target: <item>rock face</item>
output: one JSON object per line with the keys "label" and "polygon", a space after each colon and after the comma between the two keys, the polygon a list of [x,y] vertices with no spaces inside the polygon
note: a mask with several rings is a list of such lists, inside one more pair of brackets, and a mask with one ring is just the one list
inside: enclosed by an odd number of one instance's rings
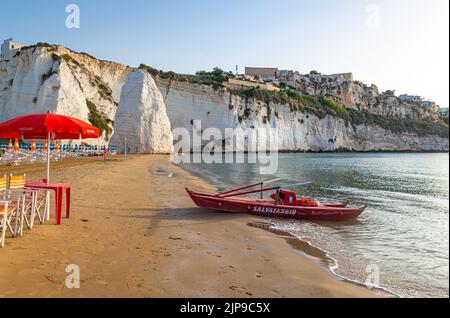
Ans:
{"label": "rock face", "polygon": [[376,85],[367,86],[361,82],[353,80],[352,76],[345,76],[349,74],[324,75],[311,73],[313,74],[300,75],[299,80],[298,87],[301,92],[311,95],[319,95],[334,99],[347,107],[379,115],[392,117],[417,119],[426,118],[436,119],[438,115],[434,110],[421,107],[417,103],[413,102],[403,101],[394,95],[388,92],[380,93]]}
{"label": "rock face", "polygon": [[[97,122],[102,121],[109,131],[103,131],[103,140],[107,141],[113,132],[113,122],[120,95],[120,91],[127,75],[132,69],[120,64],[96,60],[86,54],[76,53],[61,46],[55,46],[45,45],[26,48],[10,60],[0,62],[0,120],[4,121],[17,116],[33,113],[51,112],[75,117],[88,122],[95,116]],[[83,142],[98,144],[98,140],[88,141]]]}
{"label": "rock face", "polygon": [[128,152],[135,153],[155,153],[166,154],[171,152],[173,141],[170,123],[166,113],[166,109],[163,98],[154,81],[146,71],[138,70],[129,74],[122,90],[119,106],[115,118],[115,132],[111,142],[119,147],[119,152],[124,152],[126,146]]}
{"label": "rock face", "polygon": [[[292,112],[288,104],[267,103],[254,99],[247,99],[223,89],[215,89],[211,86],[199,85],[182,82],[163,80],[157,80],[157,84],[164,97],[168,115],[173,128],[182,127],[189,129],[193,136],[193,121],[201,120],[203,130],[213,127],[218,128],[225,137],[225,128],[259,128],[267,130],[274,128],[278,129],[279,151],[338,151],[342,150],[359,151],[448,151],[448,139],[437,136],[419,136],[413,133],[395,133],[375,125],[371,126],[360,125],[355,127],[347,123],[342,119],[328,115],[324,118],[319,118],[315,115],[301,112]],[[241,145],[235,151],[245,151],[245,145]],[[226,144],[229,140],[224,140]]]}
{"label": "rock face", "polygon": [[67,65],[63,63],[56,63],[49,52],[40,49],[34,53],[30,50],[24,51],[20,56],[12,60],[8,63],[3,63],[0,72],[4,74],[1,78],[1,84],[2,88],[0,102],[0,110],[2,119],[7,119],[32,112],[58,112],[77,117],[83,120],[88,120],[87,115],[87,106],[80,89],[69,69]]}
{"label": "rock face", "polygon": [[[49,111],[82,119],[102,128],[104,141],[115,135],[110,144],[123,146],[124,136],[128,135],[128,147],[132,151],[166,153],[170,151],[170,128],[186,128],[192,132],[194,120],[202,120],[202,130],[211,127],[218,128],[222,133],[228,128],[259,128],[263,129],[278,128],[279,151],[331,151],[344,150],[367,151],[430,151],[448,151],[448,139],[434,135],[419,135],[412,133],[398,133],[373,125],[352,125],[341,118],[328,115],[322,118],[310,113],[290,110],[290,105],[243,97],[227,89],[155,77],[157,90],[152,78],[146,73],[121,64],[96,59],[85,53],[77,53],[61,46],[49,45],[39,45],[21,49],[20,53],[9,60],[0,62],[0,122],[16,116]],[[392,94],[380,93],[375,85],[367,86],[348,77],[310,74],[301,77],[299,81],[300,90],[305,93],[329,97],[350,108],[384,116],[388,120],[394,118],[435,119],[436,114],[413,103],[402,102]],[[240,146],[237,151],[245,150],[245,146]],[[96,139],[87,143],[98,144]],[[165,107],[170,124],[166,119]]]}

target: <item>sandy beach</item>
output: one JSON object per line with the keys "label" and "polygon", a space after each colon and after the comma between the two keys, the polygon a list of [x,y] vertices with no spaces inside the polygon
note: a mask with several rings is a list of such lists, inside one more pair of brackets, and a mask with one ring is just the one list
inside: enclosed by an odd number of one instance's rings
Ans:
{"label": "sandy beach", "polygon": [[[44,225],[37,224],[32,230],[25,230],[23,237],[14,239],[8,237],[5,247],[0,252],[0,297],[378,297],[379,293],[343,281],[333,276],[320,259],[312,256],[277,234],[247,224],[261,222],[262,218],[221,213],[196,208],[184,192],[185,185],[200,190],[213,191],[212,186],[170,163],[168,156],[116,156],[105,162],[94,158],[73,160],[52,164],[51,180],[69,182],[72,187],[72,215],[70,219],[63,218],[61,226],[54,225],[54,218]],[[44,176],[44,165],[13,167],[0,166],[0,173],[26,173],[31,180]],[[79,289],[66,289],[66,266],[74,263],[80,267],[81,284]]]}

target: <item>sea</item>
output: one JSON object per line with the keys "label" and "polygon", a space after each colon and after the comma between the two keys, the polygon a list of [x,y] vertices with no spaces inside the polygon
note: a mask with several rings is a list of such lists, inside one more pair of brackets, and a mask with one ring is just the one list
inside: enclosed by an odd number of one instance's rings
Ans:
{"label": "sea", "polygon": [[[271,224],[274,229],[287,232],[323,251],[328,255],[330,272],[349,281],[379,287],[401,297],[449,297],[449,153],[291,153],[278,155],[278,169],[273,175],[261,175],[259,164],[240,163],[228,164],[185,163],[181,166],[206,179],[221,189],[226,189],[276,178],[285,178],[272,185],[285,185],[306,182],[293,188],[299,196],[317,199],[321,201],[350,200],[354,206],[368,205],[367,210],[354,222],[314,222],[299,220],[261,217],[261,221]],[[246,162],[246,154],[235,154],[242,160]]]}

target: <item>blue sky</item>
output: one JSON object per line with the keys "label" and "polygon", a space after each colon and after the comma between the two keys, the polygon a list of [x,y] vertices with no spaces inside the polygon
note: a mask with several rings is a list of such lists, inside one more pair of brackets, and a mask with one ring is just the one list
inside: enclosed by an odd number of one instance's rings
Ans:
{"label": "blue sky", "polygon": [[[189,73],[218,66],[226,70],[235,70],[235,65],[239,65],[241,72],[245,66],[269,66],[298,70],[304,74],[314,69],[323,73],[352,72],[356,78],[368,84],[377,84],[381,90],[395,89],[397,93],[414,93],[436,101],[444,107],[448,107],[449,95],[449,0],[195,0],[130,0],[126,1],[110,0],[30,0],[14,1],[0,0],[0,40],[12,36],[19,42],[27,44],[42,42],[62,44],[77,51],[85,51],[99,58],[115,61],[134,66],[144,63],[160,69]],[[68,29],[65,25],[66,16],[65,7],[71,3],[77,4],[80,9],[80,29]]]}

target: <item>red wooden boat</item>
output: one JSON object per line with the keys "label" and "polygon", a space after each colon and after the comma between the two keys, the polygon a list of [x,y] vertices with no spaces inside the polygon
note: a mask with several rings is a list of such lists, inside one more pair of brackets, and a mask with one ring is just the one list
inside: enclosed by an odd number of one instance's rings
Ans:
{"label": "red wooden boat", "polygon": [[[343,220],[356,219],[366,208],[366,206],[355,208],[348,207],[349,201],[337,203],[321,203],[315,200],[302,199],[298,199],[295,192],[277,187],[263,188],[263,182],[251,185],[216,194],[208,194],[195,192],[185,188],[191,198],[197,206],[227,212],[235,212],[246,213],[263,216],[316,220],[331,220],[336,221]],[[276,191],[270,197],[270,199],[263,199],[263,192]],[[260,198],[240,197],[242,196],[256,193],[260,193]],[[259,190],[244,191],[258,186],[261,186]]]}

